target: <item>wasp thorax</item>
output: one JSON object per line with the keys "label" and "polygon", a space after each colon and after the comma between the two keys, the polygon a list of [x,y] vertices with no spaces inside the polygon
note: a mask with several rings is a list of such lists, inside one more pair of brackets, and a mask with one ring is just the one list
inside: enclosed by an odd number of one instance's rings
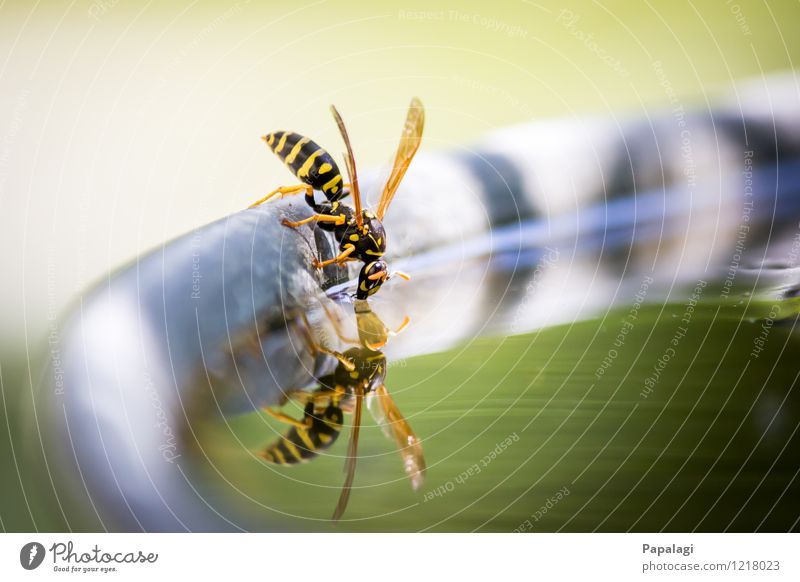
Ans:
{"label": "wasp thorax", "polygon": [[348,223],[341,237],[340,247],[343,251],[352,246],[353,250],[351,256],[367,263],[374,261],[382,256],[386,249],[386,236],[384,228],[380,220],[370,211],[362,211],[362,225],[358,225],[354,218]]}

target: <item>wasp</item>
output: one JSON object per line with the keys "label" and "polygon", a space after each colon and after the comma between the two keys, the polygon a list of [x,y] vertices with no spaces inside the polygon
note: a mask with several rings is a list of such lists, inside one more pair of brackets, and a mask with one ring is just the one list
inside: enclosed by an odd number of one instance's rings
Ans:
{"label": "wasp", "polygon": [[[345,125],[335,106],[330,107],[346,148],[344,155],[349,182],[345,183],[341,173],[333,157],[314,141],[297,133],[282,131],[273,132],[262,138],[270,149],[279,157],[303,184],[279,187],[250,206],[255,207],[277,196],[283,197],[304,193],[306,203],[315,212],[311,217],[297,221],[282,220],[285,226],[293,228],[314,222],[321,230],[332,233],[339,246],[339,255],[321,262],[315,258],[312,263],[315,268],[357,260],[365,263],[359,276],[357,296],[362,299],[374,293],[394,274],[408,280],[406,273],[397,272],[390,274],[384,261],[379,261],[386,251],[387,239],[382,221],[407,170],[420,145],[424,126],[424,109],[420,100],[413,97],[409,108],[392,168],[382,192],[375,212],[362,208],[356,167],[351,144]],[[324,202],[317,202],[314,191],[321,191],[325,197]],[[354,209],[341,201],[348,196],[352,197]]]}
{"label": "wasp", "polygon": [[402,458],[404,469],[415,492],[422,485],[426,468],[421,442],[402,415],[390,395],[385,385],[387,366],[386,358],[376,347],[384,345],[389,334],[399,332],[408,322],[407,317],[398,332],[390,332],[366,305],[362,305],[358,314],[360,345],[339,353],[315,344],[310,345],[314,350],[336,358],[338,362],[333,372],[318,379],[318,387],[311,392],[297,391],[290,394],[292,399],[304,405],[303,417],[299,420],[272,408],[263,409],[272,417],[291,426],[287,433],[265,448],[260,454],[263,459],[273,464],[292,465],[310,461],[335,443],[342,431],[345,411],[353,414],[352,425],[347,454],[345,481],[332,519],[338,522],[347,507],[355,474],[358,444],[364,399],[368,400],[368,407],[376,421],[397,444]]}

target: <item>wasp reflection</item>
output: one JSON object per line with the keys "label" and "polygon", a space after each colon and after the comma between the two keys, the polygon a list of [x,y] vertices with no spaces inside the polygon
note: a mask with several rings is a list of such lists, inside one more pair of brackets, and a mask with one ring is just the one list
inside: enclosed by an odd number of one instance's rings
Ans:
{"label": "wasp reflection", "polygon": [[292,465],[310,461],[335,444],[344,428],[344,413],[352,413],[351,431],[347,454],[345,480],[332,520],[340,519],[348,504],[356,469],[359,435],[364,401],[377,422],[398,446],[404,469],[416,491],[424,480],[425,464],[421,443],[395,404],[386,387],[387,360],[381,350],[390,336],[401,331],[408,324],[408,317],[397,330],[390,330],[372,310],[367,302],[356,300],[355,309],[358,338],[348,338],[343,331],[341,321],[330,308],[323,308],[340,342],[354,346],[342,352],[322,345],[314,337],[312,326],[304,319],[304,337],[310,351],[336,359],[335,370],[316,379],[318,384],[313,390],[297,390],[287,394],[288,398],[305,406],[301,420],[270,407],[264,410],[274,418],[290,426],[288,431],[260,452],[260,456],[268,462],[281,465]]}

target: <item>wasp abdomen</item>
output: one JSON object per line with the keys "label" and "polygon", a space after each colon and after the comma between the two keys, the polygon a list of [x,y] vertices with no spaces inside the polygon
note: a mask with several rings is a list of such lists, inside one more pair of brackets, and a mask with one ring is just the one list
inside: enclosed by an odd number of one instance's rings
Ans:
{"label": "wasp abdomen", "polygon": [[327,440],[323,435],[304,430],[292,429],[289,433],[279,439],[262,452],[262,457],[271,463],[289,465],[305,462],[317,456],[319,452],[328,448],[338,438],[338,433],[331,434]]}
{"label": "wasp abdomen", "polygon": [[264,138],[269,148],[282,160],[298,179],[309,185],[316,190],[321,190],[329,200],[334,201],[342,197],[344,190],[344,184],[342,176],[336,163],[330,154],[315,142],[308,138],[296,133],[284,131],[279,131],[268,134]]}
{"label": "wasp abdomen", "polygon": [[337,440],[342,428],[343,414],[341,408],[334,406],[329,406],[325,412],[315,416],[312,405],[306,408],[305,419],[311,419],[310,425],[306,428],[293,427],[288,433],[266,448],[260,455],[269,462],[277,464],[290,465],[308,461],[331,446]]}

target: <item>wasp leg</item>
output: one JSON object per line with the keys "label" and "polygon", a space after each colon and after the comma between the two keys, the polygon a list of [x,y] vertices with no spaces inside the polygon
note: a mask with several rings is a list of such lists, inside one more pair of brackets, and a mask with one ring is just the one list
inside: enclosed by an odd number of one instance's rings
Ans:
{"label": "wasp leg", "polygon": [[356,249],[354,245],[347,245],[345,250],[337,256],[331,259],[322,262],[315,260],[312,262],[313,266],[317,268],[321,268],[335,263],[338,264],[345,262],[348,260],[353,260],[348,258]]}
{"label": "wasp leg", "polygon": [[343,342],[350,344],[358,344],[358,338],[350,338],[345,335],[340,319],[336,315],[331,312],[324,302],[320,302],[320,305],[325,312],[338,338]]}
{"label": "wasp leg", "polygon": [[290,221],[286,219],[281,220],[283,225],[292,228],[296,228],[302,225],[312,222],[330,222],[339,225],[344,224],[345,220],[344,215],[336,216],[320,214],[315,214],[310,217],[299,221]]}
{"label": "wasp leg", "polygon": [[[336,358],[348,371],[352,371],[355,369],[355,365],[341,353],[327,348],[316,342],[309,331],[310,325],[304,313],[302,317],[307,327],[304,329],[306,336],[303,338],[307,341],[307,346],[312,353],[323,353]],[[339,333],[338,326],[334,324],[335,329],[340,338],[342,337]],[[304,397],[290,396],[295,398],[295,399],[303,401]],[[306,402],[309,398],[305,398]]]}
{"label": "wasp leg", "polygon": [[310,352],[312,356],[316,356],[319,351],[319,346],[314,337],[313,336],[313,329],[305,313],[301,313],[300,316],[303,322],[302,325],[297,324],[297,326],[309,352]]}
{"label": "wasp leg", "polygon": [[319,351],[326,354],[336,358],[347,370],[347,371],[351,371],[355,370],[355,364],[344,356],[344,355],[338,352],[330,350],[319,345]]}
{"label": "wasp leg", "polygon": [[269,200],[279,193],[281,198],[292,195],[298,194],[304,192],[309,196],[313,194],[313,188],[309,185],[303,184],[292,186],[284,186],[278,188],[249,206],[249,208],[255,207]]}
{"label": "wasp leg", "polygon": [[300,421],[284,413],[279,412],[267,407],[262,410],[277,420],[295,427],[303,429],[308,429],[308,423],[306,422]]}
{"label": "wasp leg", "polygon": [[358,338],[352,338],[345,335],[343,330],[340,324],[334,324],[334,331],[338,338],[343,342],[350,344],[358,344],[359,342]]}

